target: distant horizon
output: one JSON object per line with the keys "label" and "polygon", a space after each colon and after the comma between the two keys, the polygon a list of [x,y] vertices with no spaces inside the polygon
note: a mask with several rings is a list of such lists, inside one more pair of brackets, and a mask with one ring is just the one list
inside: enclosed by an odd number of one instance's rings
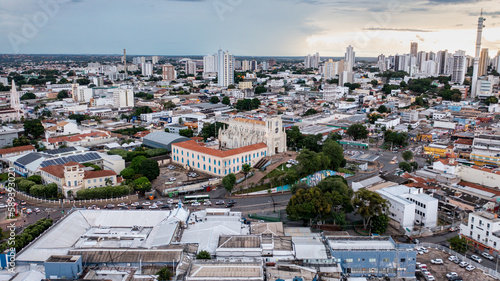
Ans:
{"label": "distant horizon", "polygon": [[485,0],[386,0],[378,1],[356,0],[255,0],[251,1],[233,0],[148,0],[141,1],[125,0],[54,0],[48,1],[25,0],[21,1],[0,1],[1,16],[0,45],[6,54],[101,54],[120,53],[123,48],[134,54],[173,54],[167,56],[184,56],[189,53],[201,56],[214,53],[220,48],[228,50],[233,54],[252,54],[256,57],[298,57],[318,52],[325,57],[342,57],[348,45],[352,45],[358,57],[372,58],[381,54],[392,55],[410,52],[410,42],[418,42],[418,51],[435,52],[446,49],[451,53],[462,49],[469,55],[474,55],[478,18],[482,9],[487,20],[483,35],[482,47],[490,49],[490,56],[496,55],[500,45],[500,5],[497,1]]}

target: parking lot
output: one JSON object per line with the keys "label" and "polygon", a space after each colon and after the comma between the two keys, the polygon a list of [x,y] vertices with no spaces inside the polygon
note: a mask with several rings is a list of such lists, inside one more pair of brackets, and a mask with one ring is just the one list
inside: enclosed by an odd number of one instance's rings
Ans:
{"label": "parking lot", "polygon": [[[496,279],[486,275],[479,269],[475,269],[471,271],[467,271],[466,269],[461,267],[457,264],[453,262],[448,260],[449,254],[440,250],[435,249],[431,248],[427,248],[428,253],[420,254],[417,255],[417,262],[422,264],[426,264],[429,272],[439,281],[443,280],[445,281],[449,279],[446,276],[447,273],[454,272],[458,273],[458,276],[462,277],[464,281],[473,280],[492,281]],[[431,259],[442,259],[443,263],[442,265],[436,265],[431,263]],[[419,280],[425,280],[424,278]]]}
{"label": "parking lot", "polygon": [[153,181],[153,188],[162,188],[166,186],[167,183],[169,187],[174,187],[182,185],[185,181],[197,180],[207,178],[211,178],[203,173],[196,172],[196,177],[188,177],[188,171],[184,169],[177,165],[170,164],[160,168],[160,174],[158,178]]}

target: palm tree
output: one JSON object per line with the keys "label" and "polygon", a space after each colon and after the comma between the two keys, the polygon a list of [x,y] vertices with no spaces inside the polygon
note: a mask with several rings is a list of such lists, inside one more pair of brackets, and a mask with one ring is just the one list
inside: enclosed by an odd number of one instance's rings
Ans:
{"label": "palm tree", "polygon": [[247,175],[251,172],[252,168],[251,165],[247,164],[243,164],[242,167],[242,171],[245,177],[246,185],[247,189],[248,187],[248,180]]}
{"label": "palm tree", "polygon": [[112,185],[112,181],[111,178],[106,178],[105,181],[105,185],[107,186],[111,186]]}

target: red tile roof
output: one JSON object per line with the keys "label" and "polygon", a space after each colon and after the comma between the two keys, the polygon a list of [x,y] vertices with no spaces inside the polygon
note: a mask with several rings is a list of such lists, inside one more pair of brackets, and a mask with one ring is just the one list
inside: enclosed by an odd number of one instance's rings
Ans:
{"label": "red tile roof", "polygon": [[218,157],[223,158],[241,154],[253,151],[259,149],[267,148],[267,145],[264,143],[260,143],[239,148],[225,151],[209,148],[201,146],[193,140],[172,144],[172,146],[180,147],[181,148],[195,151],[201,153]]}
{"label": "red tile roof", "polygon": [[473,140],[471,139],[466,139],[460,138],[456,140],[455,143],[456,144],[471,145],[473,144]]}
{"label": "red tile roof", "polygon": [[34,150],[36,151],[35,147],[32,145],[26,145],[24,146],[14,147],[10,148],[0,149],[0,155],[8,154],[13,153],[26,151],[30,151]]}
{"label": "red tile roof", "polygon": [[150,131],[143,131],[139,132],[133,135],[133,136],[138,138],[143,137],[151,133]]}
{"label": "red tile roof", "polygon": [[117,175],[116,172],[115,172],[111,170],[100,170],[98,171],[85,171],[84,179],[98,178],[103,177],[111,176],[115,176]]}
{"label": "red tile roof", "polygon": [[62,165],[65,166],[74,166],[85,167],[79,163],[74,161],[69,161],[71,162],[68,162]]}
{"label": "red tile roof", "polygon": [[480,185],[468,182],[462,181],[460,181],[457,185],[466,186],[480,190],[492,193],[496,195],[496,196],[500,196],[500,190],[488,188]]}
{"label": "red tile roof", "polygon": [[42,168],[41,169],[41,170],[54,176],[58,178],[64,178],[64,169],[62,165],[53,165]]}

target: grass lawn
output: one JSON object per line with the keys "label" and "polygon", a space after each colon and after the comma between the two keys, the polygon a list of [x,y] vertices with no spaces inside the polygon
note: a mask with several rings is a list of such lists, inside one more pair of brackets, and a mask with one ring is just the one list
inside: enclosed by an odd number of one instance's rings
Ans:
{"label": "grass lawn", "polygon": [[295,165],[291,165],[293,166],[289,168],[286,167],[287,163],[284,163],[279,166],[274,170],[268,173],[263,179],[267,179],[276,178],[282,175],[288,174],[287,173],[287,172],[293,169],[295,169]]}

